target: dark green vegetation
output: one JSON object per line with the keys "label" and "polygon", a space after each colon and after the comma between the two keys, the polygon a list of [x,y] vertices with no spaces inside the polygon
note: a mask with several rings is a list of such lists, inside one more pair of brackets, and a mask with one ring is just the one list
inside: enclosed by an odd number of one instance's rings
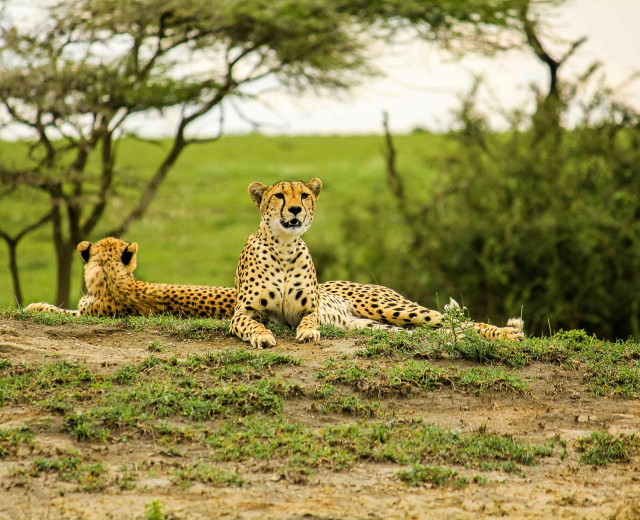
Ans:
{"label": "dark green vegetation", "polygon": [[[196,483],[213,486],[251,486],[251,468],[256,466],[293,482],[303,482],[318,470],[346,471],[359,462],[397,464],[397,479],[411,485],[460,487],[485,484],[494,472],[520,475],[546,458],[598,465],[627,461],[637,453],[639,445],[635,435],[614,435],[596,431],[571,445],[559,437],[534,441],[490,432],[485,425],[467,430],[434,425],[428,419],[405,414],[404,405],[443,390],[460,394],[529,399],[532,389],[523,369],[534,362],[583,375],[585,395],[636,398],[640,392],[637,373],[640,345],[633,342],[606,343],[580,332],[560,333],[546,339],[491,343],[462,332],[466,324],[457,321],[456,334],[442,330],[394,334],[367,331],[345,334],[327,327],[326,336],[346,335],[362,344],[360,349],[309,367],[309,360],[284,353],[237,348],[176,356],[161,338],[139,346],[146,356],[139,361],[106,367],[65,360],[26,363],[3,358],[0,362],[0,407],[30,409],[40,419],[0,430],[0,459],[21,460],[10,476],[14,484],[24,485],[45,475],[60,482],[66,491],[100,491],[114,485],[122,490],[133,489],[149,472],[159,471],[145,461],[114,466],[92,457],[89,446],[153,442],[156,452],[174,461],[161,473],[184,489]],[[133,332],[143,331],[200,342],[226,333],[226,323],[209,320],[183,321],[170,317],[124,319],[78,318],[6,311],[3,317],[77,329],[98,326]],[[74,447],[42,452],[39,436],[60,435]],[[283,330],[275,330],[282,342]]]}
{"label": "dark green vegetation", "polygon": [[[365,211],[356,210],[346,215],[342,225],[351,248],[350,263],[342,261],[341,252],[324,256],[313,253],[327,265],[346,265],[348,280],[368,280],[373,272],[376,279],[417,300],[429,303],[434,292],[461,297],[478,321],[522,314],[531,334],[549,334],[561,329],[583,329],[609,339],[640,338],[640,119],[640,113],[607,87],[605,78],[588,81],[596,69],[592,68],[579,80],[566,83],[559,93],[536,97],[537,109],[534,113],[505,110],[506,131],[499,133],[490,130],[490,115],[478,107],[475,87],[461,103],[449,149],[437,157],[425,156],[423,164],[389,166],[389,186],[396,200],[390,207],[386,200],[366,199]],[[415,183],[412,174],[419,167],[432,184]],[[427,167],[447,174],[428,175]],[[401,161],[404,155],[398,140],[397,155]],[[562,125],[564,119],[573,121],[571,129]]]}

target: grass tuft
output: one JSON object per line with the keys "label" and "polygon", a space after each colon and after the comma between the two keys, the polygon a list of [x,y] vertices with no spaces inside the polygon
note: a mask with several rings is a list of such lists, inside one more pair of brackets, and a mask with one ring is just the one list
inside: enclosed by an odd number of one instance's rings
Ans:
{"label": "grass tuft", "polygon": [[469,484],[464,477],[460,478],[456,478],[458,474],[450,469],[438,466],[415,464],[410,469],[398,472],[398,478],[411,486],[418,486],[427,483],[437,487],[445,485],[451,485],[455,487],[465,487]]}
{"label": "grass tuft", "polygon": [[236,472],[229,472],[214,466],[202,463],[198,464],[183,466],[175,470],[174,474],[180,487],[184,489],[188,487],[194,482],[198,482],[212,485],[218,487],[230,486],[235,487],[243,486],[245,482],[243,478]]}
{"label": "grass tuft", "polygon": [[528,386],[520,378],[501,367],[483,367],[461,368],[453,366],[444,368],[435,367],[428,362],[410,360],[400,365],[389,368],[368,368],[353,360],[340,361],[331,360],[316,375],[326,383],[346,385],[358,391],[369,394],[382,395],[393,393],[410,396],[415,390],[430,391],[446,386],[453,386],[467,390],[479,395],[492,390],[528,394]]}
{"label": "grass tuft", "polygon": [[602,466],[614,462],[626,462],[630,460],[632,455],[638,452],[640,448],[640,439],[634,434],[621,434],[616,436],[602,431],[591,432],[590,436],[579,438],[576,442],[577,451],[582,452],[581,462],[597,466]]}

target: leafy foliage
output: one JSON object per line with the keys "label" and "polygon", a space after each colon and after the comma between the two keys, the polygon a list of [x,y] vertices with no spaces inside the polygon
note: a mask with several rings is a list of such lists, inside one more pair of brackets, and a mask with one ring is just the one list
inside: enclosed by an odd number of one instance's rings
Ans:
{"label": "leafy foliage", "polygon": [[431,302],[433,290],[449,295],[462,294],[475,319],[508,318],[523,311],[528,332],[541,333],[578,328],[608,338],[640,337],[640,170],[640,113],[620,102],[614,92],[602,82],[589,94],[594,82],[583,79],[565,86],[561,100],[539,102],[541,109],[530,115],[519,110],[506,113],[509,129],[502,133],[491,132],[487,115],[477,110],[475,89],[463,102],[457,116],[457,130],[451,134],[459,145],[446,159],[430,159],[448,174],[433,179],[433,188],[407,195],[408,200],[397,199],[405,240],[399,243],[380,237],[380,223],[394,219],[396,209],[371,202],[367,213],[352,214],[344,223],[348,242],[354,249],[349,259],[355,267],[349,275],[361,281],[384,269],[384,282],[417,301]]}

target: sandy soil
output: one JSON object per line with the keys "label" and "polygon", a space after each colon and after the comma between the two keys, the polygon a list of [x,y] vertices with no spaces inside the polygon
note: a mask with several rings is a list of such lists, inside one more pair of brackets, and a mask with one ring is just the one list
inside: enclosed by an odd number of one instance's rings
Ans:
{"label": "sandy soil", "polygon": [[[411,519],[542,518],[640,520],[640,461],[637,457],[627,464],[611,464],[598,470],[579,462],[571,441],[599,428],[614,433],[640,431],[640,400],[596,399],[584,391],[581,372],[539,364],[518,371],[527,380],[533,392],[526,397],[496,392],[477,397],[451,388],[414,397],[385,399],[384,407],[443,426],[470,432],[484,423],[490,432],[512,435],[521,440],[538,442],[558,436],[569,441],[569,457],[564,461],[558,456],[541,459],[538,466],[525,468],[525,477],[490,472],[487,485],[471,485],[463,489],[406,486],[395,477],[400,466],[388,464],[359,464],[343,472],[315,471],[305,483],[291,483],[257,462],[227,465],[243,474],[248,484],[240,488],[219,488],[199,483],[183,490],[163,475],[162,469],[177,464],[176,459],[162,454],[152,441],[133,440],[126,443],[78,443],[46,426],[38,432],[35,448],[21,447],[16,455],[0,459],[0,519],[145,518],[145,504],[159,499],[167,518],[191,519],[212,518],[239,519]],[[0,319],[0,359],[39,363],[63,359],[86,363],[96,371],[110,373],[123,363],[145,359],[150,353],[143,348],[158,337],[177,356],[242,346],[239,341],[221,334],[210,340],[181,340],[153,330],[136,332],[111,326],[50,326]],[[69,491],[55,477],[42,476],[20,486],[11,476],[24,457],[53,455],[72,445],[86,457],[114,468],[126,462],[160,470],[147,472],[130,491],[111,486],[101,493]],[[300,345],[281,338],[274,351],[288,353],[306,360],[302,366],[287,369],[286,376],[305,383],[313,380],[315,371],[332,355],[353,353],[359,347],[355,339],[323,340],[320,345]],[[0,429],[20,425],[46,425],[51,419],[35,407],[6,405],[0,409]],[[308,401],[287,402],[285,411],[295,419],[311,424],[322,419],[310,411]],[[339,421],[355,420],[336,416]],[[197,451],[187,456],[197,458]]]}

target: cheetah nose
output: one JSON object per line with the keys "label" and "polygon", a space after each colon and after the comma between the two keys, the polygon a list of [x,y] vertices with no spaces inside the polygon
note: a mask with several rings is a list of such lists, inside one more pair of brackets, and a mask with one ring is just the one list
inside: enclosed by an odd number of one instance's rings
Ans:
{"label": "cheetah nose", "polygon": [[289,209],[290,212],[294,215],[296,215],[300,213],[302,209],[300,206],[291,206]]}

